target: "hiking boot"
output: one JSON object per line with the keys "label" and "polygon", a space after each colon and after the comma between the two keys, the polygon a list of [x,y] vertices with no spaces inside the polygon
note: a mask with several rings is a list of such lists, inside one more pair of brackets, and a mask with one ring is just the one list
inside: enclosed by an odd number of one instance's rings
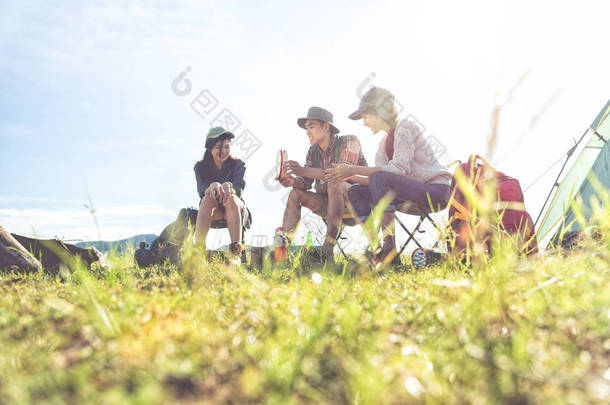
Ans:
{"label": "hiking boot", "polygon": [[239,242],[231,242],[229,246],[229,262],[235,264],[241,264],[242,248],[241,243]]}
{"label": "hiking boot", "polygon": [[323,263],[328,264],[334,264],[334,245],[329,243],[324,243],[321,249],[321,256]]}
{"label": "hiking boot", "polygon": [[334,246],[323,246],[319,248],[312,248],[307,251],[306,256],[306,263],[310,265],[319,265],[330,264],[334,263],[334,257],[333,250]]}
{"label": "hiking boot", "polygon": [[384,242],[383,247],[379,247],[376,249],[367,248],[364,253],[365,258],[366,258],[375,270],[380,270],[384,267],[388,266],[395,267],[400,266],[402,263],[397,251],[394,246],[393,239],[391,237],[391,241],[384,238]]}
{"label": "hiking boot", "polygon": [[395,239],[393,235],[386,235],[383,239],[383,243],[380,257],[379,258],[380,262],[384,265],[391,265],[395,266],[400,264],[400,258],[396,249]]}
{"label": "hiking boot", "polygon": [[372,266],[375,266],[378,260],[378,258],[381,253],[381,249],[379,248],[375,249],[375,250],[370,247],[369,247],[364,251],[364,256]]}
{"label": "hiking boot", "polygon": [[385,266],[397,266],[401,264],[400,258],[396,249],[393,248],[388,250],[382,250],[380,255],[377,256],[377,261],[378,265]]}

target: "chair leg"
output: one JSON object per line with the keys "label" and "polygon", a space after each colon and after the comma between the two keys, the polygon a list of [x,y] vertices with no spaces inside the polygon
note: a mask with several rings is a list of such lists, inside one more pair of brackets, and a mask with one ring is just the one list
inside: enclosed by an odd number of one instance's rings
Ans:
{"label": "chair leg", "polygon": [[340,240],[343,233],[344,227],[345,226],[341,226],[337,235],[336,240],[336,245],[339,249],[346,261],[348,258],[346,254],[340,244],[339,241]]}
{"label": "chair leg", "polygon": [[399,256],[411,241],[412,239],[416,245],[420,248],[423,248],[420,244],[414,236],[414,235],[418,230],[422,223],[424,218],[423,216],[420,216],[418,223],[414,230],[412,232],[408,230],[406,226],[400,220],[396,214],[395,217],[396,220],[403,229],[409,236],[407,240],[402,246],[398,253]]}
{"label": "chair leg", "polygon": [[[430,214],[426,214],[425,216],[432,224],[437,230],[438,231],[440,237],[442,234],[442,230],[438,224],[428,215]],[[439,237],[440,238],[436,240],[432,248],[433,249],[437,248],[439,246],[439,242],[441,242],[441,238]]]}
{"label": "chair leg", "polygon": [[241,237],[242,241],[241,246],[242,244],[242,250],[240,259],[242,264],[247,264],[246,250],[245,247],[246,247],[245,242],[245,229],[246,228],[242,227],[242,233]]}

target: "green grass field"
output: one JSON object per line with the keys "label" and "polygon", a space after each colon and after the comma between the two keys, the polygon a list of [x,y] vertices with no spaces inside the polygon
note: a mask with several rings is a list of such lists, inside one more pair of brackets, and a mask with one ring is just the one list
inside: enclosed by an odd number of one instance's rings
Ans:
{"label": "green grass field", "polygon": [[566,256],[558,254],[525,260],[507,251],[481,267],[465,271],[447,265],[415,272],[373,274],[352,264],[343,272],[314,269],[265,269],[261,274],[214,264],[194,263],[143,270],[135,269],[129,257],[115,258],[112,270],[77,271],[60,276],[4,274],[0,276],[0,403],[13,404],[38,403],[148,403],[395,404],[412,403],[461,404],[505,403],[510,404],[609,403],[610,397],[610,246],[607,241]]}

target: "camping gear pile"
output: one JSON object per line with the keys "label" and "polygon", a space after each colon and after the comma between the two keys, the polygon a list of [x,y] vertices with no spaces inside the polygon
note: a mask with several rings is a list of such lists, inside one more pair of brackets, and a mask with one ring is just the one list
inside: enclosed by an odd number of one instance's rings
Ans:
{"label": "camping gear pile", "polygon": [[72,267],[79,262],[91,268],[92,263],[102,263],[102,255],[96,248],[80,248],[57,239],[36,239],[8,233],[4,228],[0,226],[0,268],[18,272],[46,271],[55,274],[63,267]]}
{"label": "camping gear pile", "polygon": [[[518,180],[496,170],[484,159],[477,155],[471,155],[467,162],[458,166],[452,180],[452,197],[449,204],[449,213],[450,225],[455,235],[454,243],[450,245],[453,253],[459,255],[470,249],[476,249],[477,245],[488,253],[492,253],[492,243],[494,235],[501,238],[505,235],[511,235],[521,251],[526,254],[531,254],[538,251],[535,237],[534,222],[525,208],[523,193]],[[485,200],[484,193],[491,193],[492,198]]]}

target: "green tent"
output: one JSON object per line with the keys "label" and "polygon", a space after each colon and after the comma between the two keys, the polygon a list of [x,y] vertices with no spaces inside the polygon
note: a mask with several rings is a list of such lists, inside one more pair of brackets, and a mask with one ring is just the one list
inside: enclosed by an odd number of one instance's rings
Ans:
{"label": "green tent", "polygon": [[[610,141],[610,100],[598,115],[578,144],[573,155],[577,157],[573,162],[569,170],[559,184],[547,211],[544,216],[537,233],[537,237],[539,245],[558,243],[560,237],[564,232],[581,230],[576,220],[573,205],[574,201],[580,196],[583,202],[582,213],[587,220],[591,215],[591,199],[596,198],[600,200],[596,191],[590,179],[595,177],[606,190],[610,190]],[[572,150],[568,156],[572,155]]]}

